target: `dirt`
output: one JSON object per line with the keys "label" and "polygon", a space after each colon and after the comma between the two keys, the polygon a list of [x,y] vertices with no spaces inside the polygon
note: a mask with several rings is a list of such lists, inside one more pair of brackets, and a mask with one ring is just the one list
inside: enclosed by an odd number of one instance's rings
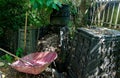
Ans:
{"label": "dirt", "polygon": [[[0,70],[2,73],[2,78],[49,78],[53,75],[52,74],[47,72],[43,72],[40,74],[36,75],[28,74],[20,72],[19,72],[15,70],[9,66],[7,67],[1,67]],[[1,78],[1,77],[0,76],[0,78]]]}

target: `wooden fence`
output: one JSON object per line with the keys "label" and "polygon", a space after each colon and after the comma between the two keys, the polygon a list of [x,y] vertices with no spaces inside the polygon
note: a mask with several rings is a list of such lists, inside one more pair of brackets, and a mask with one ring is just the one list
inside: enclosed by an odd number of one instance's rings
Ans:
{"label": "wooden fence", "polygon": [[108,27],[112,28],[110,27],[115,28],[120,28],[120,0],[93,0],[91,4],[91,6],[88,11],[89,14],[87,15],[89,15],[88,20],[89,21],[91,25],[103,26],[104,28],[105,26]]}

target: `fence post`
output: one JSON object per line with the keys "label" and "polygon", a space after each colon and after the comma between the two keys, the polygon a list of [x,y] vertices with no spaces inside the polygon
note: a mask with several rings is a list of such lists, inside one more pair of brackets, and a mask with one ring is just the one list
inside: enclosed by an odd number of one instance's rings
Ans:
{"label": "fence post", "polygon": [[2,78],[2,72],[0,70],[0,78]]}
{"label": "fence post", "polygon": [[120,2],[119,4],[117,14],[115,24],[115,28],[117,28],[117,25],[116,27],[118,20],[120,9]]}
{"label": "fence post", "polygon": [[113,16],[115,8],[115,2],[112,9],[112,15],[111,16],[110,23],[109,27],[113,26],[112,25]]}

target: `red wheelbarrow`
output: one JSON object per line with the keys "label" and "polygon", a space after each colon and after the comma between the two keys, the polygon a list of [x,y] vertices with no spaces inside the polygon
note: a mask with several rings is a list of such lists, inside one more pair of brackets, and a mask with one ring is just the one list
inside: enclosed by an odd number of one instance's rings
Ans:
{"label": "red wheelbarrow", "polygon": [[[47,68],[51,63],[52,62],[57,58],[57,53],[55,52],[35,52],[37,53],[33,53],[26,56],[20,59],[27,61],[29,63],[24,62],[20,60],[17,61],[11,64],[12,68],[13,68],[19,71],[20,72],[28,73],[31,74],[35,74],[35,75],[39,74]],[[30,63],[32,64],[29,64]]]}
{"label": "red wheelbarrow", "polygon": [[[32,53],[23,57],[24,58],[19,58],[18,56],[19,60],[16,61],[11,64],[11,67],[15,69],[20,72],[31,74],[37,75],[38,74],[39,74],[45,70],[57,57],[57,53],[55,52],[34,52],[36,53]],[[14,55],[7,51],[0,48],[0,50],[1,50],[7,53],[8,54],[13,55],[11,56],[18,57]]]}

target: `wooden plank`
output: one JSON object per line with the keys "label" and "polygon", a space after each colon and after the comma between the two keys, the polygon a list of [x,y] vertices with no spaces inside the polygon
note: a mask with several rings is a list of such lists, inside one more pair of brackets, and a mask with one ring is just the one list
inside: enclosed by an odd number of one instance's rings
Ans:
{"label": "wooden plank", "polygon": [[108,5],[107,13],[107,17],[106,22],[109,22],[110,10],[110,2]]}
{"label": "wooden plank", "polygon": [[119,4],[117,14],[115,24],[115,28],[117,28],[117,25],[116,27],[118,20],[120,9],[120,2]]}
{"label": "wooden plank", "polygon": [[[100,26],[100,20],[101,12],[99,12],[98,15],[98,26]],[[97,6],[99,7],[103,5],[101,4],[100,2]]]}
{"label": "wooden plank", "polygon": [[101,25],[102,27],[104,23],[103,22],[105,19],[105,9],[103,12],[102,19]]}
{"label": "wooden plank", "polygon": [[[97,15],[97,10],[98,6],[96,5],[94,6],[95,8],[94,14],[95,12],[94,17],[94,21],[95,19],[94,24],[97,24],[97,18],[96,13]],[[97,1],[98,0],[96,0],[96,1]],[[95,4],[96,4],[96,3],[95,2]]]}
{"label": "wooden plank", "polygon": [[111,29],[112,24],[111,26],[113,20],[113,16],[115,8],[115,2],[112,9],[112,12],[110,22],[109,26]]}
{"label": "wooden plank", "polygon": [[[90,14],[90,19],[92,20],[93,16],[93,12],[92,9],[93,11],[92,5],[93,7],[93,2],[91,3]],[[92,21],[91,23],[92,26]]]}
{"label": "wooden plank", "polygon": [[96,3],[97,3],[97,0],[96,1],[95,5],[96,4],[94,7],[95,7],[95,13],[94,17],[95,15],[94,21],[95,19],[94,23],[96,26],[97,22],[97,15],[96,17],[97,13],[97,9],[98,7]]}
{"label": "wooden plank", "polygon": [[94,8],[95,1],[93,4],[93,13],[92,17],[93,15],[92,20],[92,24],[94,24],[94,21],[93,21],[95,17],[95,6]]}

